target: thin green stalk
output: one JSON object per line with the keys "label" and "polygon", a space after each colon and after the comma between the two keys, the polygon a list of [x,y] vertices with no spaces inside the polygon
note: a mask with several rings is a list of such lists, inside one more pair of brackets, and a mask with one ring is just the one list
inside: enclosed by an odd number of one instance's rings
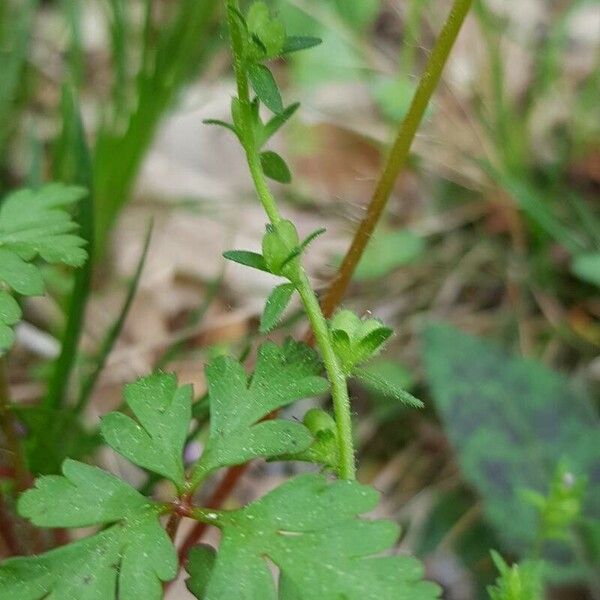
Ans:
{"label": "thin green stalk", "polygon": [[[335,353],[326,321],[315,293],[303,268],[300,268],[300,275],[297,281],[293,282],[301,298],[324,362],[325,368],[330,382],[338,437],[340,461],[339,468],[339,476],[344,479],[356,479],[350,403],[346,378]],[[248,80],[246,75],[243,54],[243,44],[236,34],[235,12],[238,8],[236,0],[228,0],[228,21],[230,29],[238,96],[241,107],[241,132],[242,144],[246,153],[249,168],[257,194],[272,225],[278,223],[281,219],[275,198],[271,192],[262,168],[252,126]]]}
{"label": "thin green stalk", "polygon": [[365,217],[359,226],[351,245],[322,303],[323,312],[327,317],[331,315],[343,297],[357,265],[387,204],[398,176],[405,165],[416,133],[422,121],[430,100],[439,83],[442,72],[473,0],[455,0],[450,13],[431,54],[408,112],[401,126],[369,206]]}

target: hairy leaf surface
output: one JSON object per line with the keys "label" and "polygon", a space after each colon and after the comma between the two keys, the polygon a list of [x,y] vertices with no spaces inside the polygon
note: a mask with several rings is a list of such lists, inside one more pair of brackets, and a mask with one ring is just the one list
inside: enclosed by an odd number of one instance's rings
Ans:
{"label": "hairy leaf surface", "polygon": [[325,393],[328,386],[327,381],[318,375],[321,367],[316,353],[305,345],[289,341],[282,348],[268,341],[259,348],[256,367],[250,383],[242,365],[231,357],[219,357],[210,363],[206,370],[209,387],[210,409],[211,416],[209,440],[200,464],[202,469],[211,470],[221,466],[240,464],[257,457],[269,457],[302,451],[310,445],[312,438],[306,428],[299,423],[279,419],[260,422],[273,411],[300,399]]}
{"label": "hairy leaf surface", "polygon": [[110,413],[102,420],[102,433],[107,442],[118,452],[136,464],[172,480],[179,487],[183,486],[184,480],[183,452],[191,416],[192,387],[188,385],[178,388],[175,375],[158,372],[143,378],[125,387],[124,396],[137,421],[119,412]]}
{"label": "hairy leaf surface", "polygon": [[[191,576],[188,588],[199,591],[196,597],[208,600],[223,600],[233,598],[240,600],[318,600],[340,598],[347,600],[432,600],[438,597],[438,586],[422,580],[423,568],[416,559],[406,556],[374,556],[392,547],[398,537],[398,527],[390,521],[367,521],[356,516],[374,508],[378,499],[377,491],[356,482],[329,481],[323,475],[308,474],[295,478],[241,510],[219,513],[218,518],[222,539],[214,564],[211,554],[203,551],[191,555],[189,569]],[[267,560],[275,564],[280,571],[279,595]],[[207,583],[207,573],[211,568],[211,573]],[[194,578],[200,578],[197,587]]]}
{"label": "hairy leaf surface", "polygon": [[113,600],[138,597],[150,600],[159,600],[162,596],[162,582],[174,578],[177,571],[176,551],[158,519],[160,508],[121,480],[97,468],[67,459],[63,466],[63,476],[44,476],[37,480],[35,488],[26,492],[19,501],[19,511],[36,525],[46,527],[78,527],[99,524],[115,524],[97,534],[41,555],[11,559],[0,565],[0,598],[18,598],[22,600],[41,600],[47,598],[56,598],[62,600]]}

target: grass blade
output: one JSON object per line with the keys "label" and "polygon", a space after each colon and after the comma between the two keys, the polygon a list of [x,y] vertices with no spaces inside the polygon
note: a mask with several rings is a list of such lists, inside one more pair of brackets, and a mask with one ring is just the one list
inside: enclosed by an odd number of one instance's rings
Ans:
{"label": "grass blade", "polygon": [[77,401],[75,407],[75,412],[81,412],[88,403],[96,383],[105,366],[107,359],[115,344],[121,332],[139,285],[140,278],[144,267],[151,238],[152,230],[152,224],[150,224],[146,234],[142,251],[133,277],[129,285],[125,299],[117,318],[111,325],[106,333],[103,341],[97,354],[93,360],[93,367],[91,371],[82,381]]}
{"label": "grass blade", "polygon": [[[80,202],[78,208],[79,235],[87,241],[87,247],[90,258],[93,252],[94,220],[94,207],[92,191],[93,179],[91,161],[76,97],[73,90],[65,86],[62,101],[63,128],[56,144],[54,171],[55,178],[70,183],[77,183],[91,191]],[[67,308],[67,321],[62,340],[61,352],[55,363],[44,403],[44,408],[57,408],[65,403],[67,387],[76,361],[78,344],[83,326],[84,315],[91,286],[93,260],[88,259],[83,267],[77,270],[74,275],[75,282]]]}

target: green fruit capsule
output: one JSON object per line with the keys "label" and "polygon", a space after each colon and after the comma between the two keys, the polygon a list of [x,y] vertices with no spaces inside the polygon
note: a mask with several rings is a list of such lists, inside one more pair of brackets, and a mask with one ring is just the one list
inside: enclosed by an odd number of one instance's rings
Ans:
{"label": "green fruit capsule", "polygon": [[308,411],[303,418],[303,422],[310,432],[316,435],[321,432],[327,431],[336,432],[336,425],[332,415],[321,409],[313,408]]}
{"label": "green fruit capsule", "polygon": [[294,250],[298,247],[299,241],[298,233],[292,222],[288,220],[284,220],[274,225],[268,225],[262,243],[262,252],[267,266],[272,273],[278,275],[282,275],[291,279],[295,277],[299,268],[299,258],[294,258],[286,263],[286,261]]}

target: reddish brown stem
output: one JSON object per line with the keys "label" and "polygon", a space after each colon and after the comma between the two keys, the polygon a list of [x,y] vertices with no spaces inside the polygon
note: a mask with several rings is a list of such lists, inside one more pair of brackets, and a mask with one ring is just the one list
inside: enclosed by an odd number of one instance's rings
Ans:
{"label": "reddish brown stem", "polygon": [[[233,491],[242,476],[248,468],[248,464],[233,467],[228,470],[225,475],[207,501],[206,508],[220,508]],[[205,523],[198,522],[187,535],[182,544],[179,550],[179,562],[182,566],[187,559],[187,556],[190,550],[201,538],[207,526]]]}

